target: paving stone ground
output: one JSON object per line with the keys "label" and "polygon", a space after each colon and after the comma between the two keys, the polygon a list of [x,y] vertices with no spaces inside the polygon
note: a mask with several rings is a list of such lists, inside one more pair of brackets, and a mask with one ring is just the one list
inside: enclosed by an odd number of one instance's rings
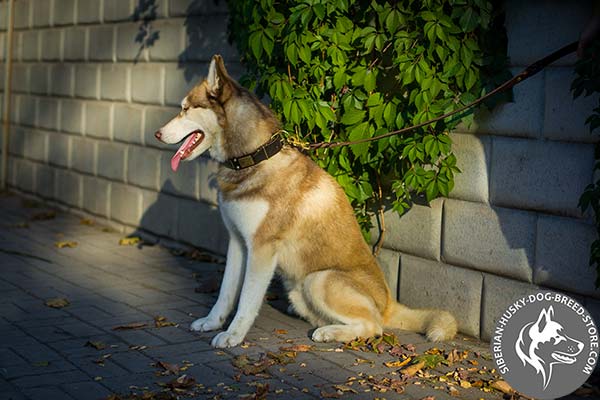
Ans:
{"label": "paving stone ground", "polygon": [[[274,288],[242,347],[224,350],[213,349],[209,343],[215,333],[193,333],[188,330],[190,322],[208,312],[216,297],[215,289],[224,265],[191,260],[158,245],[122,246],[118,241],[125,236],[96,224],[86,225],[76,216],[58,210],[53,218],[48,207],[11,194],[4,194],[0,199],[0,399],[64,399],[99,400],[118,394],[126,398],[133,393],[154,392],[157,397],[163,388],[156,383],[171,381],[184,374],[195,379],[197,385],[177,393],[171,390],[167,393],[185,398],[238,399],[242,398],[303,399],[338,397],[352,399],[421,399],[427,396],[443,399],[452,398],[450,386],[461,399],[501,399],[501,392],[484,392],[476,388],[462,388],[452,376],[440,383],[439,375],[469,368],[483,371],[482,377],[491,377],[488,345],[462,336],[437,346],[445,355],[454,349],[470,352],[468,359],[451,365],[441,365],[403,383],[399,393],[385,387],[399,378],[398,368],[385,367],[384,362],[399,361],[398,356],[351,350],[337,344],[318,344],[311,351],[295,353],[286,364],[275,363],[262,373],[245,375],[231,364],[235,360],[258,360],[270,352],[280,355],[282,346],[315,345],[309,338],[311,328],[306,322],[284,313],[285,302]],[[420,354],[435,346],[420,335],[393,330],[400,343]],[[161,376],[156,362],[176,364],[185,368],[176,375]],[[67,298],[70,304],[63,308],[49,308],[44,302],[54,298]],[[115,326],[146,322],[146,328],[132,330],[113,330]],[[177,325],[157,328],[154,320],[158,315]],[[57,242],[77,241],[76,247],[56,248]],[[108,347],[101,350],[85,345],[89,342],[100,342]]]}

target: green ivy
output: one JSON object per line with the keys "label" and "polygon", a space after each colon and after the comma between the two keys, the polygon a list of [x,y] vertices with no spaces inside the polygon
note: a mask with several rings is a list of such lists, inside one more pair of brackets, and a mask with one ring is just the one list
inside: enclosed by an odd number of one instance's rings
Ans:
{"label": "green ivy", "polygon": [[[588,96],[596,93],[600,93],[600,65],[597,58],[600,53],[600,43],[595,42],[595,45],[587,49],[584,55],[577,63],[575,67],[576,77],[572,84],[571,88],[574,98],[580,97],[582,95]],[[593,183],[587,186],[580,198],[579,205],[583,213],[589,208],[593,209],[596,228],[600,237],[600,179],[596,179]],[[600,287],[600,239],[596,239],[592,244],[590,252],[590,266],[595,266],[596,270],[596,279],[595,284],[597,288]],[[586,122],[589,126],[591,133],[600,127],[600,97],[598,107],[594,108],[593,113],[587,118]],[[595,146],[595,159],[594,172],[600,169],[600,142]]]}
{"label": "green ivy", "polygon": [[[281,117],[285,129],[298,139],[310,142],[362,139],[422,122],[456,109],[474,100],[506,77],[506,38],[502,19],[495,16],[491,0],[405,0],[401,1],[299,0],[230,0],[230,36],[237,45],[248,72],[240,81],[246,86],[271,99],[271,108]],[[448,132],[462,122],[469,124],[474,116],[469,114],[403,135],[353,146],[319,150],[313,154],[315,161],[337,179],[349,198],[365,232],[370,224],[369,210],[379,201],[378,194],[382,188],[394,209],[401,213],[410,207],[413,194],[424,195],[428,201],[440,196],[448,196],[454,185],[454,177],[459,171]]]}

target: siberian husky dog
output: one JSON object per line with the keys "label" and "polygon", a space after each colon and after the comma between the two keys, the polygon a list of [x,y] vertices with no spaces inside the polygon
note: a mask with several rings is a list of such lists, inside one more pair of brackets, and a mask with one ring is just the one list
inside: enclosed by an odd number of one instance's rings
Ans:
{"label": "siberian husky dog", "polygon": [[176,171],[181,160],[193,160],[208,149],[211,157],[221,163],[217,174],[220,212],[230,236],[225,271],[218,299],[208,315],[193,322],[190,329],[194,331],[210,331],[220,329],[237,304],[237,311],[228,328],[214,337],[212,345],[218,348],[232,347],[240,344],[251,327],[258,313],[268,286],[276,270],[282,276],[293,310],[317,328],[311,337],[316,342],[344,341],[381,334],[384,327],[423,332],[432,342],[451,339],[457,331],[457,323],[452,315],[444,311],[409,308],[396,302],[391,295],[383,274],[363,237],[350,205],[342,189],[334,179],[298,150],[284,143],[276,134],[281,127],[274,114],[252,94],[237,83],[228,75],[221,57],[215,54],[210,64],[207,78],[193,88],[181,102],[181,112],[156,133],[157,138],[167,144],[182,143],[170,162],[172,169]]}

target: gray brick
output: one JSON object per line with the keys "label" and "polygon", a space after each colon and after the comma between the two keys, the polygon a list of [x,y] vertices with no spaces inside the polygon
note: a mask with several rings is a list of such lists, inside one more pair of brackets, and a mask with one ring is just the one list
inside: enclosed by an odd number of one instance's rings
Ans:
{"label": "gray brick", "polygon": [[457,159],[457,165],[460,169],[461,173],[455,175],[455,186],[453,190],[449,197],[465,200],[485,203],[489,201],[489,178],[491,159],[491,138],[486,136],[477,136],[470,134],[465,134],[453,133],[451,136],[453,142],[452,149]]}
{"label": "gray brick", "polygon": [[[0,5],[0,15],[7,15],[8,13],[7,3],[5,2],[1,2]],[[0,30],[6,30],[7,26],[7,23],[6,18],[0,18]]]}
{"label": "gray brick", "polygon": [[544,119],[544,137],[554,140],[576,141],[581,142],[598,142],[598,136],[590,134],[589,126],[585,125],[585,121],[588,116],[592,115],[593,110],[598,104],[599,97],[597,94],[587,97],[583,97],[573,100],[570,86],[575,76],[572,68],[550,68],[546,70],[546,97]]}
{"label": "gray brick", "polygon": [[442,257],[446,262],[469,267],[531,282],[536,229],[536,214],[521,211],[499,208],[494,208],[476,203],[453,200],[445,200],[444,205],[444,212],[442,248]]}
{"label": "gray brick", "polygon": [[30,7],[30,0],[21,0],[15,2],[14,7],[15,16],[14,22],[14,26],[16,29],[27,28],[31,26]]}
{"label": "gray brick", "polygon": [[131,19],[133,12],[133,5],[131,0],[104,0],[104,21],[121,21]]}
{"label": "gray brick", "polygon": [[27,160],[23,159],[15,159],[16,186],[20,189],[27,192],[35,192],[35,164]]}
{"label": "gray brick", "polygon": [[139,107],[123,104],[115,103],[114,108],[114,134],[115,140],[125,141],[124,142],[141,144],[142,119],[143,109]]}
{"label": "gray brick", "polygon": [[59,201],[71,206],[81,207],[81,176],[73,172],[64,170],[57,170],[56,177],[56,183],[57,189],[56,196]]}
{"label": "gray brick", "polygon": [[102,25],[89,28],[89,59],[93,61],[112,61],[114,53],[114,46],[113,27],[109,25]]}
{"label": "gray brick", "polygon": [[[163,88],[164,84],[163,67],[158,64],[136,64],[132,70],[132,97],[133,101],[142,103],[161,104],[163,103]],[[152,81],[152,85],[148,83]]]}
{"label": "gray brick", "polygon": [[53,198],[55,194],[55,171],[51,166],[40,164],[36,164],[36,193],[40,195],[45,198]]}
{"label": "gray brick", "polygon": [[21,127],[17,127],[11,134],[9,144],[9,154],[14,155],[21,157],[25,157],[25,150],[26,130]]}
{"label": "gray brick", "polygon": [[399,280],[400,257],[400,253],[395,251],[384,248],[381,248],[379,253],[377,257],[377,261],[383,272],[387,283],[390,289],[392,297],[395,299],[399,296],[398,286]]}
{"label": "gray brick", "polygon": [[199,166],[199,183],[200,199],[212,204],[217,205],[218,201],[218,188],[216,180],[216,175],[219,163],[207,157],[203,157],[198,160]]}
{"label": "gray brick", "polygon": [[[5,36],[7,36],[3,33],[0,33],[0,60],[3,61],[4,61],[5,57],[4,58],[5,49],[4,45],[6,41]],[[0,15],[4,15],[2,14],[1,13],[1,9],[0,11]]]}
{"label": "gray brick", "polygon": [[86,40],[87,32],[85,28],[75,27],[70,27],[64,29],[64,51],[63,58],[66,60],[84,60],[86,57]]}
{"label": "gray brick", "polygon": [[20,34],[21,48],[21,59],[24,61],[36,61],[40,59],[40,31],[34,30],[36,31],[25,31]]}
{"label": "gray brick", "polygon": [[61,126],[61,130],[67,132],[81,134],[83,131],[82,121],[83,115],[83,103],[79,101],[75,100],[63,100],[61,104],[61,116],[60,120]]}
{"label": "gray brick", "polygon": [[49,133],[48,152],[48,159],[50,164],[66,167],[70,166],[70,146],[69,135],[64,134],[60,133]]}
{"label": "gray brick", "polygon": [[169,5],[169,15],[172,16],[205,15],[218,14],[227,14],[227,7],[226,2],[205,1],[183,0],[170,0]]}
{"label": "gray brick", "polygon": [[80,23],[91,23],[100,22],[103,14],[102,11],[102,1],[78,1],[77,8],[77,21]]}
{"label": "gray brick", "polygon": [[[23,64],[14,64],[13,69],[12,86],[12,90],[15,92],[27,93],[30,89],[30,66]],[[33,65],[32,68],[37,67],[37,65]]]}
{"label": "gray brick", "polygon": [[31,0],[33,27],[46,27],[51,25],[51,8],[52,2],[48,0]]}
{"label": "gray brick", "polygon": [[[386,231],[384,238],[384,247],[397,250],[426,258],[440,260],[440,250],[441,230],[442,212],[443,200],[436,200],[431,202],[430,206],[423,206],[415,204],[409,211],[401,216],[396,212],[392,210],[387,211],[384,215]],[[373,222],[374,227],[371,232],[372,239],[376,241],[379,236],[379,230],[378,223],[375,219]]]}
{"label": "gray brick", "polygon": [[176,61],[184,49],[184,27],[181,20],[162,20],[164,21],[159,21],[154,24],[154,30],[159,32],[159,39],[150,48],[150,60],[167,61]]}
{"label": "gray brick", "polygon": [[54,0],[53,15],[53,25],[70,25],[74,24],[75,20],[75,0]]}
{"label": "gray brick", "polygon": [[98,143],[97,156],[98,157],[97,170],[98,175],[104,177],[120,181],[124,181],[125,168],[126,152],[127,148],[124,144],[103,141]]}
{"label": "gray brick", "polygon": [[590,248],[597,235],[594,226],[587,223],[569,218],[546,216],[540,216],[538,220],[538,233],[536,249],[536,263],[534,271],[534,282],[541,285],[600,298],[600,290],[596,289],[594,284],[596,275],[595,269],[589,266]]}
{"label": "gray brick", "polygon": [[110,218],[126,224],[137,225],[139,221],[140,190],[122,184],[112,183],[111,188],[111,201]]}
{"label": "gray brick", "polygon": [[177,233],[177,208],[180,200],[163,192],[156,192],[144,190],[142,193],[142,213],[140,223],[141,227],[155,234],[170,237],[175,237]]}
{"label": "gray brick", "polygon": [[132,61],[138,59],[143,60],[147,59],[146,54],[140,54],[141,44],[135,41],[139,31],[139,24],[135,23],[126,23],[117,25],[117,60],[122,61]]}
{"label": "gray brick", "polygon": [[76,137],[71,137],[71,168],[78,171],[93,174],[95,173],[95,155],[96,141],[88,138]]}
{"label": "gray brick", "polygon": [[[34,400],[43,400],[52,398],[70,400],[74,398],[66,394],[63,390],[58,387],[54,386],[46,386],[44,387],[33,387],[25,389],[23,392],[27,394],[28,398]],[[36,383],[27,377],[19,379],[19,382],[25,386],[37,386]],[[70,376],[72,375],[77,376],[81,376],[79,372],[76,373],[73,371],[69,372],[64,372],[59,375],[64,376]]]}
{"label": "gray brick", "polygon": [[95,102],[88,102],[85,106],[85,131],[87,135],[103,138],[111,138],[111,103]]}
{"label": "gray brick", "polygon": [[29,96],[19,96],[18,108],[19,110],[19,117],[18,121],[23,125],[30,126],[36,126],[36,121],[37,99],[33,97]]}
{"label": "gray brick", "polygon": [[558,213],[577,216],[580,212],[577,207],[579,197],[585,188],[592,180],[592,168],[594,164],[593,153],[593,145],[559,143],[512,139],[494,138],[492,157],[491,201],[497,205],[548,211]]}
{"label": "gray brick", "polygon": [[73,96],[74,86],[74,68],[72,65],[64,64],[56,64],[51,67],[50,92],[51,94],[63,96]]}
{"label": "gray brick", "polygon": [[239,55],[233,45],[229,43],[227,29],[228,23],[228,19],[226,15],[218,15],[220,16],[202,17],[193,17],[188,19],[187,26],[194,27],[203,27],[197,30],[193,28],[193,32],[186,35],[185,50],[182,55],[182,58],[187,61],[209,61],[214,54],[221,54],[225,60],[239,60]]}
{"label": "gray brick", "polygon": [[483,285],[482,306],[481,335],[481,339],[486,341],[490,340],[498,320],[510,304],[520,297],[537,292],[538,287],[534,285],[492,275],[490,274],[484,274]]}
{"label": "gray brick", "polygon": [[25,148],[27,151],[27,157],[37,161],[43,162],[47,162],[48,135],[48,133],[30,130],[25,132]]}
{"label": "gray brick", "polygon": [[62,41],[62,30],[56,29],[51,29],[49,30],[41,31],[41,56],[42,60],[57,61],[61,59]]}
{"label": "gray brick", "polygon": [[59,101],[53,98],[45,98],[43,97],[38,99],[38,117],[37,122],[39,126],[46,129],[55,130],[59,129],[58,119],[59,105]]}
{"label": "gray brick", "polygon": [[29,89],[31,93],[40,94],[47,94],[49,89],[49,68],[48,64],[32,64],[30,68],[30,87]]}
{"label": "gray brick", "polygon": [[[219,212],[217,208],[198,201],[184,199],[180,199],[177,209],[177,239],[184,241],[198,247],[204,248],[222,254],[226,253],[227,243],[227,234]],[[172,212],[172,210],[165,210],[165,212]],[[161,191],[164,191],[164,185]]]}
{"label": "gray brick", "polygon": [[107,217],[109,212],[110,182],[99,178],[85,176],[83,179],[83,208],[88,211],[95,214]]}
{"label": "gray brick", "polygon": [[124,64],[103,64],[101,70],[101,99],[127,101],[129,98],[129,90],[130,86],[129,81],[129,66]]}
{"label": "gray brick", "polygon": [[170,165],[170,161],[176,150],[176,149],[169,151],[161,151],[160,168],[160,186],[162,187],[161,191],[162,191],[179,196],[187,196],[195,199],[199,199],[198,186],[198,163],[196,159],[189,162],[182,163],[177,172],[172,172]]}
{"label": "gray brick", "polygon": [[180,109],[173,107],[146,107],[144,115],[144,127],[143,138],[145,144],[155,147],[172,150],[173,146],[166,145],[154,138],[154,133],[162,127],[173,118],[178,115]]}
{"label": "gray brick", "polygon": [[99,96],[99,67],[96,65],[81,64],[76,66],[75,71],[75,96],[80,97],[97,99]]}
{"label": "gray brick", "polygon": [[[63,390],[70,394],[74,398],[81,400],[93,400],[101,398],[108,398],[112,394],[109,390],[99,383],[93,382],[78,382],[76,383],[72,383],[64,384],[61,386]],[[91,364],[90,368],[93,368],[96,364],[91,363],[92,360],[87,359],[87,363]],[[105,371],[99,375],[104,377]]]}
{"label": "gray brick", "polygon": [[159,161],[160,163],[161,152],[157,150],[138,146],[130,146],[128,152],[127,182],[150,189],[158,190],[158,180],[160,168]]}
{"label": "gray brick", "polygon": [[458,321],[460,331],[469,335],[478,336],[480,332],[480,309],[483,278],[481,273],[449,265],[426,260],[411,256],[402,254],[400,272],[400,302],[410,307],[419,308],[434,308],[446,310],[452,313]]}
{"label": "gray brick", "polygon": [[[180,107],[181,101],[194,86],[198,83],[198,79],[186,79],[186,76],[178,66],[174,65],[167,65],[165,72],[165,100],[166,104]],[[193,68],[203,74],[208,71],[208,64],[195,64]],[[188,66],[187,68],[192,68]]]}

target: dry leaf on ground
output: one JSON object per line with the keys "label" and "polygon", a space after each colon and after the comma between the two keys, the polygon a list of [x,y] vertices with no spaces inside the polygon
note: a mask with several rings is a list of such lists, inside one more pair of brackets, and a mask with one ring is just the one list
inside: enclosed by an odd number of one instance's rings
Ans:
{"label": "dry leaf on ground", "polygon": [[195,385],[196,384],[196,380],[192,377],[185,374],[167,383],[167,386],[173,389],[186,389],[191,387]]}
{"label": "dry leaf on ground", "polygon": [[501,380],[491,383],[490,386],[492,388],[500,391],[506,394],[514,394],[515,390],[505,381]]}
{"label": "dry leaf on ground", "polygon": [[87,341],[85,344],[86,347],[92,347],[98,350],[102,350],[106,348],[107,346],[103,342],[97,341]]}
{"label": "dry leaf on ground", "polygon": [[410,366],[405,368],[400,371],[403,375],[412,376],[425,367],[425,363],[424,361],[420,361]]}
{"label": "dry leaf on ground", "polygon": [[139,237],[131,236],[133,237],[129,237],[121,238],[119,241],[119,245],[124,246],[128,246],[135,245],[139,243],[141,239]]}
{"label": "dry leaf on ground", "polygon": [[166,317],[158,315],[154,317],[155,327],[158,328],[166,327],[171,326],[176,326],[177,324],[173,322],[168,321]]}
{"label": "dry leaf on ground", "polygon": [[112,328],[112,330],[117,330],[115,331],[122,330],[128,330],[141,329],[147,327],[147,323],[143,323],[139,322],[137,323],[133,323],[122,325],[117,326]]}
{"label": "dry leaf on ground", "polygon": [[274,332],[275,334],[284,335],[288,334],[288,331],[285,329],[274,329]]}
{"label": "dry leaf on ground", "polygon": [[401,368],[407,365],[412,359],[413,358],[409,357],[404,360],[393,361],[389,362],[384,362],[384,365],[389,368]]}
{"label": "dry leaf on ground", "polygon": [[90,226],[95,225],[95,221],[91,219],[87,218],[83,218],[79,220],[81,225],[85,225]]}
{"label": "dry leaf on ground", "polygon": [[280,347],[281,352],[282,351],[293,352],[306,352],[310,351],[314,349],[314,346],[312,345],[300,344],[296,344],[296,345],[285,347]]}
{"label": "dry leaf on ground", "polygon": [[52,298],[45,301],[44,304],[49,307],[58,309],[63,308],[69,305],[71,303],[65,298]]}
{"label": "dry leaf on ground", "polygon": [[75,241],[60,241],[55,243],[55,247],[56,247],[60,249],[65,248],[73,248],[77,246],[79,244]]}
{"label": "dry leaf on ground", "polygon": [[166,362],[160,361],[159,361],[154,364],[155,366],[164,369],[161,372],[162,375],[166,375],[171,374],[175,375],[179,374],[180,370],[180,367],[176,364],[171,364]]}

